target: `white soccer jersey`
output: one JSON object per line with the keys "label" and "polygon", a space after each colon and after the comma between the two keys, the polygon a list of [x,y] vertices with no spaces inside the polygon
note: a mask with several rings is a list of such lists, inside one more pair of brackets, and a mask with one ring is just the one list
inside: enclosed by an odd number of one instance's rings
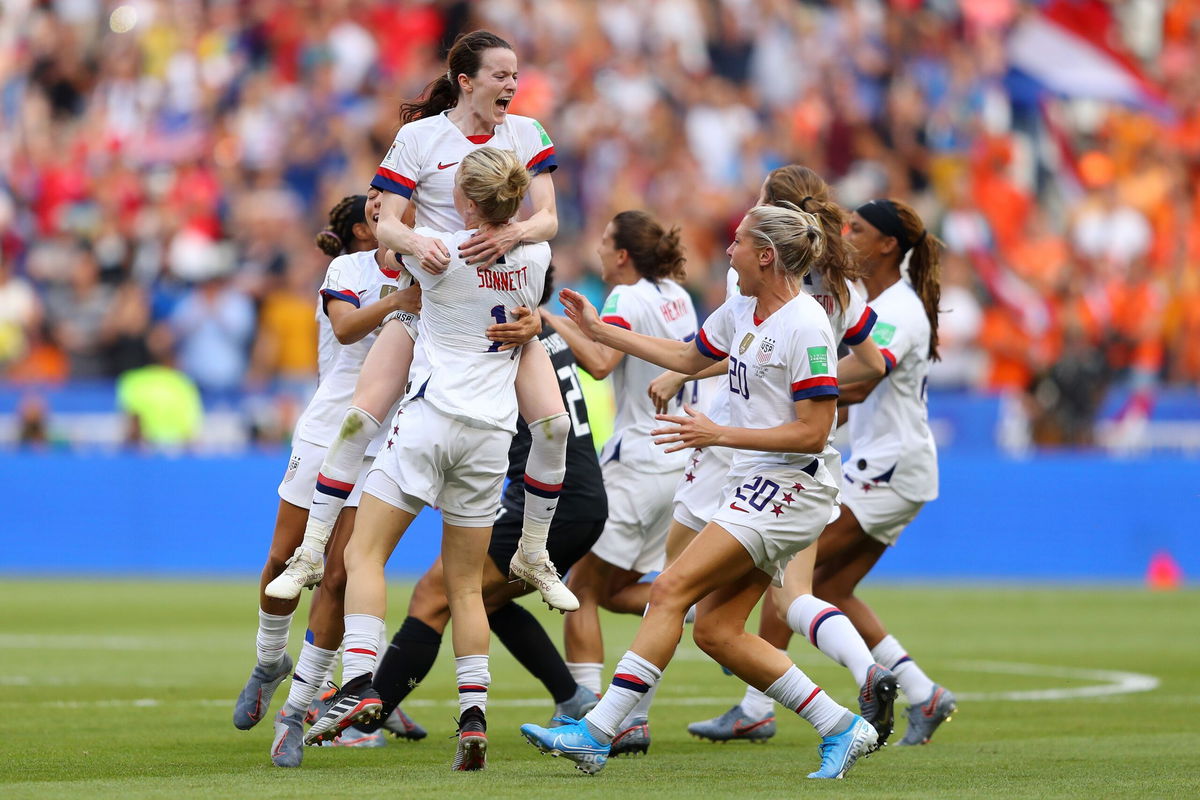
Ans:
{"label": "white soccer jersey", "polygon": [[[700,352],[715,360],[729,358],[728,386],[731,427],[770,428],[795,420],[795,400],[838,395],[836,347],[828,319],[822,308],[807,294],[801,293],[761,323],[755,318],[756,298],[739,296],[729,299],[706,320],[695,341]],[[838,453],[827,443],[823,454],[774,453],[736,449],[731,474],[748,474],[760,467],[788,466],[813,467],[813,472],[829,478],[827,471],[820,468],[822,460],[813,456]]]}
{"label": "white soccer jersey", "polygon": [[[825,291],[822,278],[811,271],[803,280],[803,289],[818,302],[827,313],[835,341],[851,346],[859,344],[866,339],[875,324],[876,316],[852,282],[847,281],[849,300],[847,309],[840,309],[835,297]],[[718,424],[729,425],[729,401],[727,392],[719,391],[713,393],[706,415]],[[739,295],[736,270],[729,268],[726,278],[727,299]],[[853,326],[847,323],[853,319]]]}
{"label": "white soccer jersey", "polygon": [[[319,328],[319,385],[313,397],[297,422],[295,436],[313,444],[327,447],[333,442],[345,412],[351,401],[363,360],[377,337],[376,330],[351,345],[342,345],[337,341],[325,310],[328,299],[339,299],[350,303],[357,308],[372,304],[390,293],[411,285],[412,281],[408,275],[382,268],[375,259],[376,251],[362,251],[340,256],[331,261],[320,291],[316,312]],[[383,438],[382,432],[370,443],[367,453],[373,456]]]}
{"label": "white soccer jersey", "polygon": [[513,151],[531,173],[550,172],[557,168],[553,143],[540,124],[531,118],[509,114],[493,135],[467,137],[443,113],[405,124],[401,127],[370,184],[376,188],[409,198],[416,208],[416,226],[447,232],[461,230],[463,221],[453,205],[452,192],[456,167],[469,152],[486,145]]}
{"label": "white soccer jersey", "polygon": [[[626,354],[612,373],[616,412],[614,431],[602,454],[602,462],[615,459],[636,471],[658,473],[682,470],[688,459],[687,452],[665,453],[663,448],[654,444],[650,431],[662,425],[655,420],[655,408],[647,393],[650,383],[662,373],[662,368]],[[604,322],[649,336],[686,341],[696,336],[697,319],[691,297],[679,284],[667,278],[657,282],[642,278],[637,283],[613,287],[600,314]],[[682,414],[682,402],[677,397],[670,402],[668,414]]]}
{"label": "white soccer jersey", "polygon": [[508,321],[507,313],[518,306],[536,308],[542,293],[551,253],[548,243],[517,246],[488,269],[470,266],[458,256],[458,246],[475,231],[444,233],[421,227],[417,233],[444,241],[452,257],[448,269],[437,276],[424,271],[413,256],[404,256],[404,265],[422,287],[422,311],[417,326],[419,334],[411,373],[412,381],[407,400],[423,397],[442,413],[471,425],[516,432],[517,403],[514,384],[521,350],[499,351],[501,344],[486,339],[486,329],[493,324]]}
{"label": "white soccer jersey", "polygon": [[928,424],[926,396],[929,356],[930,328],[921,299],[903,278],[886,289],[871,302],[878,317],[872,336],[882,352],[889,372],[862,404],[849,407],[851,457],[844,466],[846,474],[856,481],[889,485],[901,497],[916,502],[933,500],[937,497],[938,477],[936,445]]}

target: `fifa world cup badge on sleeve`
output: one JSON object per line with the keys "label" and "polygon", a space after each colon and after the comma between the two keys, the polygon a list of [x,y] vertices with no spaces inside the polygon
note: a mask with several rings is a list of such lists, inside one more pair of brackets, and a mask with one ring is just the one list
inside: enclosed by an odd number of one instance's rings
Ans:
{"label": "fifa world cup badge on sleeve", "polygon": [[829,355],[827,346],[821,346],[817,347],[808,347],[807,354],[810,370],[813,375],[825,375],[829,374]]}
{"label": "fifa world cup badge on sleeve", "polygon": [[877,321],[872,332],[872,338],[878,346],[885,346],[891,343],[896,330],[895,326],[881,321]]}

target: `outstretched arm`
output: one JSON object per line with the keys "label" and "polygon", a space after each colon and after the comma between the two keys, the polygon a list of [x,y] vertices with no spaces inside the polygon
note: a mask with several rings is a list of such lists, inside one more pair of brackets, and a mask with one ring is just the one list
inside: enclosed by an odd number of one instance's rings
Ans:
{"label": "outstretched arm", "polygon": [[711,364],[711,360],[702,354],[694,343],[653,337],[633,332],[603,322],[592,304],[582,295],[570,289],[563,289],[559,296],[568,317],[584,336],[600,344],[677,372],[692,374]]}

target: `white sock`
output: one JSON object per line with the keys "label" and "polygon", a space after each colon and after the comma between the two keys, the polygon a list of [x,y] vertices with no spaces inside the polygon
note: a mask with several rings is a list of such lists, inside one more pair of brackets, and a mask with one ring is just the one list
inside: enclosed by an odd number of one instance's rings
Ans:
{"label": "white sock", "polygon": [[477,707],[482,711],[486,711],[488,688],[490,684],[489,655],[465,655],[455,659],[459,698],[459,707],[460,715],[471,707]]}
{"label": "white sock", "polygon": [[808,594],[800,596],[788,607],[787,620],[789,627],[807,638],[811,643],[836,662],[849,669],[857,686],[861,689],[865,682],[868,670],[876,661],[847,616],[833,605]]}
{"label": "white sock", "polygon": [[519,543],[521,551],[526,560],[536,560],[546,550],[549,530],[560,496],[566,468],[566,443],[571,431],[571,423],[568,415],[563,412],[530,423],[531,443],[524,476],[525,498],[523,529]]}
{"label": "white sock", "polygon": [[871,652],[876,661],[893,672],[896,676],[899,684],[910,704],[919,704],[929,699],[934,690],[934,684],[892,635],[888,635],[873,648]]}
{"label": "white sock", "polygon": [[284,712],[290,714],[304,714],[317,695],[332,667],[337,655],[337,650],[327,650],[318,647],[307,639],[303,645],[298,659],[287,699],[284,705]]}
{"label": "white sock", "polygon": [[622,722],[620,730],[624,730],[629,728],[641,721],[648,720],[648,714],[659,684],[654,684],[641,697],[633,708]]}
{"label": "white sock", "polygon": [[342,677],[344,685],[360,675],[373,673],[379,658],[379,644],[385,628],[384,619],[367,614],[345,614],[345,627]]}
{"label": "white sock", "polygon": [[612,738],[621,730],[620,725],[639,701],[661,678],[662,672],[654,664],[628,650],[618,663],[611,684],[599,702],[585,717],[594,736],[603,743],[611,742]]}
{"label": "white sock", "polygon": [[259,609],[259,623],[256,638],[257,661],[260,665],[269,666],[277,664],[283,657],[286,652],[291,621],[294,614],[289,614],[281,616],[269,614]]}
{"label": "white sock", "polygon": [[822,737],[844,730],[853,715],[846,709],[834,701],[793,664],[783,675],[766,689],[765,693],[781,704],[796,711],[800,716],[810,722]]}
{"label": "white sock", "polygon": [[318,475],[302,545],[316,554],[323,554],[337,519],[357,480],[366,449],[380,427],[379,421],[362,409],[351,405],[345,414],[337,436],[327,450]]}
{"label": "white sock", "polygon": [[584,687],[598,696],[601,690],[603,663],[585,662],[567,662],[567,667],[577,684]]}

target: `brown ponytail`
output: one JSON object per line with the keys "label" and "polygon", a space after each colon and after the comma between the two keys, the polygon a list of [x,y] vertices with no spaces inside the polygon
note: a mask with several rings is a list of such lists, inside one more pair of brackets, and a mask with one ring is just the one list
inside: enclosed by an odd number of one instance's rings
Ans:
{"label": "brown ponytail", "polygon": [[365,208],[367,199],[365,195],[354,195],[345,197],[329,211],[328,226],[316,235],[315,243],[322,252],[331,257],[335,257],[345,252],[352,252],[351,247],[357,242],[353,229],[356,224],[365,222]]}
{"label": "brown ponytail", "polygon": [[821,277],[827,291],[834,296],[840,310],[844,311],[849,305],[849,291],[845,283],[861,278],[864,272],[853,256],[852,249],[841,235],[845,220],[842,209],[832,200],[829,187],[817,173],[808,167],[792,164],[773,170],[768,176],[763,187],[764,201],[769,204],[778,204],[785,201],[795,205],[798,209],[816,217],[824,235],[824,251],[810,269]]}
{"label": "brown ponytail", "polygon": [[681,284],[686,278],[686,260],[680,240],[680,227],[676,225],[666,231],[649,213],[638,210],[620,212],[612,219],[614,249],[626,250],[636,270],[643,278],[656,282],[667,277]]}
{"label": "brown ponytail", "polygon": [[893,199],[889,201],[894,205],[904,230],[906,240],[913,243],[909,250],[909,263],[908,270],[910,283],[922,302],[930,325],[929,357],[933,360],[939,360],[938,347],[938,315],[940,299],[940,251],[944,244],[935,236],[929,233],[916,211],[901,201]]}
{"label": "brown ponytail", "polygon": [[402,103],[400,109],[400,125],[439,114],[457,105],[459,94],[458,75],[463,74],[474,78],[481,66],[483,52],[488,49],[499,48],[512,50],[511,45],[499,36],[484,30],[478,30],[458,36],[447,55],[447,71],[427,85],[418,99]]}

